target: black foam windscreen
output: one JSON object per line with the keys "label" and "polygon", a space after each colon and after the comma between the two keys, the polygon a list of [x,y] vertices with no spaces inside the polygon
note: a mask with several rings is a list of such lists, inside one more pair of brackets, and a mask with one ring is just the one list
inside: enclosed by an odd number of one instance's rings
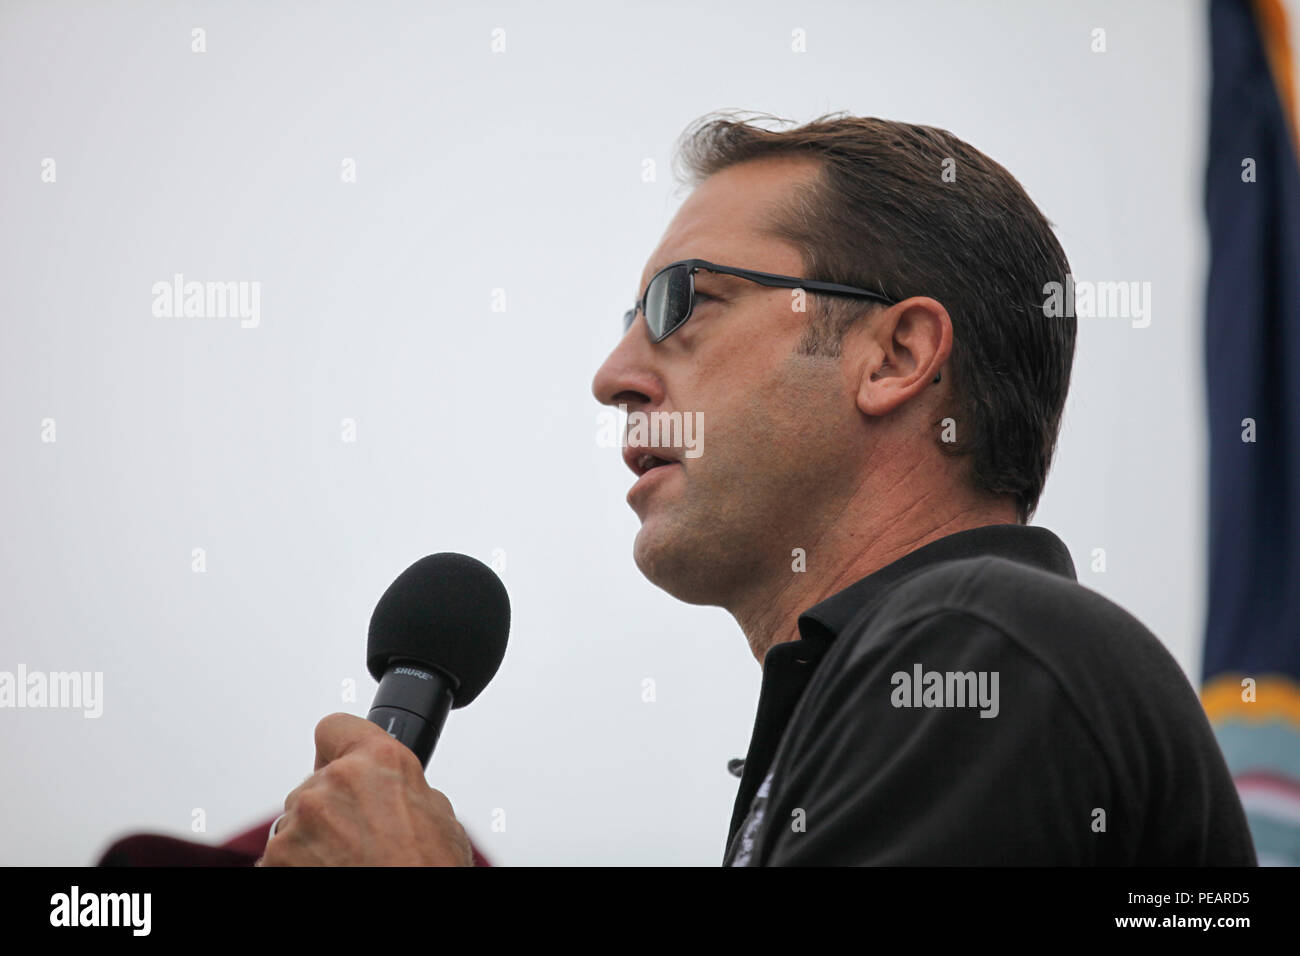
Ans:
{"label": "black foam windscreen", "polygon": [[509,599],[504,585],[490,568],[474,558],[459,553],[445,552],[422,557],[398,576],[379,599],[369,624],[367,670],[379,681],[393,662],[414,662],[438,668],[460,683],[453,697],[453,707],[463,707],[477,697],[497,672],[505,653],[510,621]]}

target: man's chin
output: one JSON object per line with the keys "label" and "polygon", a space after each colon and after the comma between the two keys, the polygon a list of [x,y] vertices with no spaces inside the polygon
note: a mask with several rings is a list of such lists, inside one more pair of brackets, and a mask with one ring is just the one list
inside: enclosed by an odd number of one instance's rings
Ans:
{"label": "man's chin", "polygon": [[682,529],[670,527],[670,522],[663,520],[663,516],[651,514],[644,520],[633,543],[633,559],[639,570],[650,582],[684,603],[703,605],[717,604],[715,568],[711,569],[707,555]]}

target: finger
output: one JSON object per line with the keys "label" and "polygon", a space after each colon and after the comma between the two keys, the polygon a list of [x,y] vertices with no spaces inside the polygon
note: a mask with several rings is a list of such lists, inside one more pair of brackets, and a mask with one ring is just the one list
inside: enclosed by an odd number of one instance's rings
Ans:
{"label": "finger", "polygon": [[[302,792],[314,786],[319,785],[320,781],[319,773],[315,772],[307,776],[302,783],[291,791],[286,797],[283,805],[284,813],[290,811]],[[280,824],[280,829],[283,830],[287,819]]]}
{"label": "finger", "polygon": [[454,818],[455,814],[451,803],[448,797],[444,793],[433,788],[429,788],[428,792],[430,800],[434,802],[438,809],[447,816]]}
{"label": "finger", "polygon": [[385,731],[376,724],[364,718],[340,712],[329,715],[316,724],[315,733],[316,757],[315,768],[318,771],[330,762],[377,735],[386,736]]}

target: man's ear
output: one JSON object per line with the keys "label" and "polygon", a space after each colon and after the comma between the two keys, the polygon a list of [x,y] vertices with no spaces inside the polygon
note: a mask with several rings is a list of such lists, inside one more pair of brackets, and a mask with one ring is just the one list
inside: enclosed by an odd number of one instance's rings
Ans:
{"label": "man's ear", "polygon": [[864,414],[878,416],[889,414],[935,383],[951,353],[953,338],[951,319],[944,306],[935,299],[927,297],[913,297],[877,312],[861,326],[860,338],[853,348],[860,353],[857,405]]}

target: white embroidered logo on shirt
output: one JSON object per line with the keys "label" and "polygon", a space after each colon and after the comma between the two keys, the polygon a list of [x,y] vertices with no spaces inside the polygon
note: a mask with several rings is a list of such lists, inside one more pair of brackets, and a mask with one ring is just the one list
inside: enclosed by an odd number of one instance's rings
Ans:
{"label": "white embroidered logo on shirt", "polygon": [[759,827],[765,814],[765,806],[773,777],[773,771],[769,771],[756,793],[741,833],[740,849],[732,863],[734,867],[748,866],[752,857]]}

